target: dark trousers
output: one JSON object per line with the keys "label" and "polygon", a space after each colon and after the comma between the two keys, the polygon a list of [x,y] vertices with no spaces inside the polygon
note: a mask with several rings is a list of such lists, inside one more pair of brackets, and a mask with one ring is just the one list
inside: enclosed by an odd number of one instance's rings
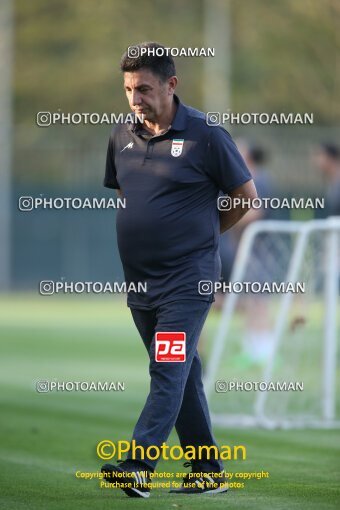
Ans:
{"label": "dark trousers", "polygon": [[[185,450],[186,446],[190,445],[195,447],[216,445],[212,432],[210,418],[207,403],[202,384],[202,369],[197,347],[199,337],[210,307],[211,303],[201,301],[183,300],[165,304],[153,310],[147,311],[136,309],[131,310],[134,321],[150,357],[149,371],[151,377],[150,392],[134,430],[133,437],[137,444],[146,448],[152,445],[160,447],[167,440],[171,431],[175,425],[181,447]],[[186,332],[186,362],[155,362],[155,332]],[[221,471],[223,467],[221,461],[212,454],[210,460],[205,457],[199,461],[200,469],[210,471]],[[154,469],[158,461],[144,458],[143,462]]]}

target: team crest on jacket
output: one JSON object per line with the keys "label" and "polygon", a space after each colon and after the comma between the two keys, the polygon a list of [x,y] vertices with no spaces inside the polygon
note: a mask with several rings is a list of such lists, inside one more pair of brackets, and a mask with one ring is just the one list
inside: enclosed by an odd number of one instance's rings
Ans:
{"label": "team crest on jacket", "polygon": [[173,139],[171,149],[171,155],[174,157],[178,157],[181,155],[183,147],[184,141],[184,139]]}

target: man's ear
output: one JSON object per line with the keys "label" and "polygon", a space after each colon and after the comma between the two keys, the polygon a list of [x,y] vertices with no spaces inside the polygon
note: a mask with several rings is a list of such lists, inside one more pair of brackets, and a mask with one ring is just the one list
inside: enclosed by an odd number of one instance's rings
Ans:
{"label": "man's ear", "polygon": [[178,83],[178,79],[177,76],[173,76],[168,79],[168,91],[169,95],[173,95],[176,87]]}

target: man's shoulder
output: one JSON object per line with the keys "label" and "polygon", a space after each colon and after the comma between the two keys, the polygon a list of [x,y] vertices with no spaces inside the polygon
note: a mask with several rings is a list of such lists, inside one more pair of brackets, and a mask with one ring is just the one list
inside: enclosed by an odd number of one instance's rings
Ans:
{"label": "man's shoulder", "polygon": [[209,133],[209,127],[206,122],[206,114],[203,112],[197,109],[187,105],[184,105],[186,111],[188,123],[188,126],[190,129],[195,128],[207,134]]}
{"label": "man's shoulder", "polygon": [[190,123],[190,127],[196,127],[202,131],[205,135],[218,138],[221,136],[225,136],[230,137],[230,135],[226,129],[222,126],[218,124],[212,124],[210,121],[209,113],[205,113],[197,109],[187,105],[184,105],[187,111],[188,119]]}
{"label": "man's shoulder", "polygon": [[193,119],[202,120],[205,122],[206,118],[206,114],[203,112],[188,105],[184,105],[186,109],[188,117]]}

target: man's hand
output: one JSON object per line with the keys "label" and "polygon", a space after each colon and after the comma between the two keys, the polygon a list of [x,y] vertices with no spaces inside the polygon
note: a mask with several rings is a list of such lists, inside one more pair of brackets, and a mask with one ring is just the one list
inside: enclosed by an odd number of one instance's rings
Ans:
{"label": "man's hand", "polygon": [[[223,233],[237,223],[246,213],[251,207],[241,203],[235,207],[234,207],[227,211],[219,211],[220,221],[220,233]],[[257,192],[253,180],[249,180],[248,182],[230,192],[229,195],[231,199],[238,198],[243,199],[251,201],[257,197]]]}

